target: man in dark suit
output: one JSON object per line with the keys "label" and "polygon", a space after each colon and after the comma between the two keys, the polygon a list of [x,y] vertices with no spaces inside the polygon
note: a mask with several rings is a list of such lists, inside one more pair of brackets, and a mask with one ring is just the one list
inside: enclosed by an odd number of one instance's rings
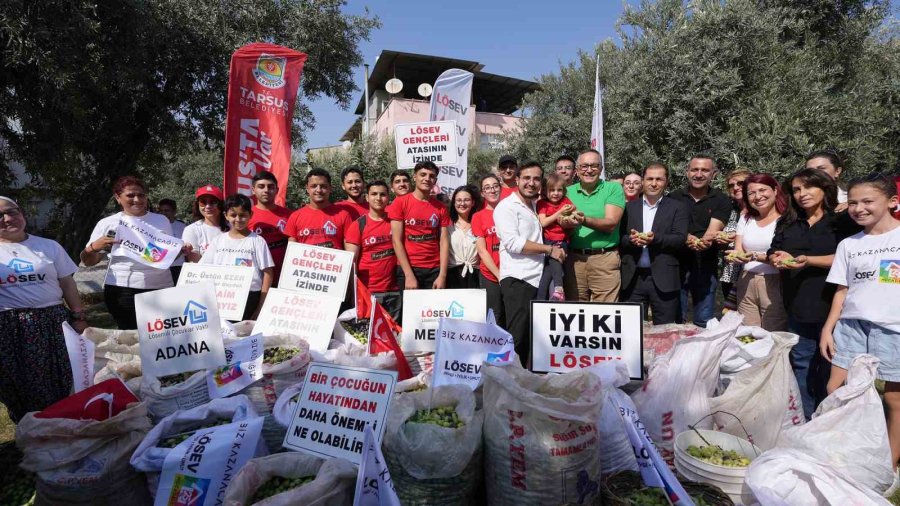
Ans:
{"label": "man in dark suit", "polygon": [[622,221],[620,242],[622,290],[620,301],[644,303],[645,312],[649,302],[654,324],[674,323],[678,318],[680,307],[680,294],[681,282],[679,264],[679,257],[685,249],[689,220],[688,212],[680,201],[664,197],[669,178],[668,168],[660,162],[653,162],[642,170],[643,197],[627,203]]}

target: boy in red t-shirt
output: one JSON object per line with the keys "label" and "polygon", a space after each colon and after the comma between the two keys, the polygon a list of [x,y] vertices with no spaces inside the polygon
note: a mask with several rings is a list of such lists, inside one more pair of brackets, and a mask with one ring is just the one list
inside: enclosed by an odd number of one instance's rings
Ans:
{"label": "boy in red t-shirt", "polygon": [[[546,177],[546,198],[538,201],[537,206],[538,217],[542,227],[544,243],[562,248],[564,252],[568,250],[568,239],[566,231],[560,224],[561,216],[574,212],[574,206],[566,195],[566,180],[562,175],[554,173]],[[546,259],[543,274],[538,289],[537,296],[539,300],[548,300],[561,301],[565,300],[563,285],[564,269],[562,264],[548,255]]]}
{"label": "boy in red t-shirt", "polygon": [[[367,185],[366,198],[369,208],[368,213],[356,220],[347,230],[345,240],[346,250],[354,253],[354,257],[357,267],[357,277],[395,319],[399,318],[400,304],[396,274],[397,259],[391,237],[391,224],[386,215],[386,210],[389,200],[389,187],[384,181],[378,180]],[[369,315],[357,315],[361,318],[368,318]]]}
{"label": "boy in red t-shirt", "polygon": [[308,204],[294,212],[288,220],[285,230],[289,242],[298,242],[323,247],[338,249],[344,249],[344,235],[353,222],[347,212],[331,203],[329,199],[331,191],[331,175],[323,169],[313,168],[306,174],[306,187],[310,200]]}
{"label": "boy in red t-shirt", "polygon": [[263,238],[267,244],[275,265],[274,278],[272,286],[276,288],[287,246],[288,236],[284,233],[287,223],[292,211],[275,203],[275,199],[278,192],[278,182],[276,176],[268,171],[258,171],[252,181],[252,193],[256,200],[248,227],[252,231]]}
{"label": "boy in red t-shirt", "polygon": [[450,223],[449,214],[445,206],[430,194],[436,182],[439,170],[432,161],[416,163],[413,174],[415,186],[415,191],[396,198],[387,208],[387,216],[391,221],[392,239],[398,262],[397,276],[400,289],[445,289],[449,254],[449,238],[448,227]]}

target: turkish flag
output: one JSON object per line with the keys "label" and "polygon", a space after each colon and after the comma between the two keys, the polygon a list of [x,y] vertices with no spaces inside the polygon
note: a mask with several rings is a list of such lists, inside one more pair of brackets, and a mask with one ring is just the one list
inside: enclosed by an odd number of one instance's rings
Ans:
{"label": "turkish flag", "polygon": [[397,362],[398,380],[405,380],[413,377],[411,370],[395,337],[400,334],[401,328],[391,317],[383,307],[373,297],[369,300],[372,307],[370,323],[369,347],[368,354],[373,355],[393,351]]}
{"label": "turkish flag", "polygon": [[356,277],[356,289],[355,293],[356,303],[356,313],[358,319],[363,319],[370,315],[372,310],[371,299],[372,301],[372,295],[364,284]]}

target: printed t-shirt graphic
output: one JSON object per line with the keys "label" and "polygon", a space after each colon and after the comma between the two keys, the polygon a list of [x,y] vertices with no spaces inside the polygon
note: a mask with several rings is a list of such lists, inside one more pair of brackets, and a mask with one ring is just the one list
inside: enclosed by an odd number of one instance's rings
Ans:
{"label": "printed t-shirt graphic", "polygon": [[267,244],[275,264],[274,280],[278,280],[286,251],[288,237],[285,233],[288,221],[292,213],[290,209],[278,205],[272,210],[267,210],[254,207],[252,216],[247,227],[264,239]]}
{"label": "printed t-shirt graphic", "polygon": [[308,206],[304,206],[293,213],[288,220],[285,232],[287,236],[292,237],[298,242],[316,246],[343,249],[344,245],[344,235],[348,227],[352,225],[352,221],[346,211],[335,205],[331,205],[324,209],[314,209]]}
{"label": "printed t-shirt graphic", "polygon": [[388,218],[392,221],[402,221],[404,225],[404,244],[411,267],[432,269],[440,267],[440,240],[441,228],[449,226],[450,222],[448,211],[442,203],[433,197],[429,197],[426,201],[417,200],[413,192],[397,198],[387,208]]}
{"label": "printed t-shirt graphic", "polygon": [[397,262],[391,239],[391,228],[389,219],[376,220],[369,216],[365,216],[365,229],[360,233],[358,220],[351,225],[347,230],[345,239],[347,243],[354,244],[359,247],[359,263],[357,269],[357,275],[361,282],[373,293],[379,293],[397,290],[397,284],[394,272]]}

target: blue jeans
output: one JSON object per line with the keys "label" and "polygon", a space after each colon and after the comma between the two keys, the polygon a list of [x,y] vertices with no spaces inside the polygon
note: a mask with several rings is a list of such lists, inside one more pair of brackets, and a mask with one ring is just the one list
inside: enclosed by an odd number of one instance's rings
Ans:
{"label": "blue jeans", "polygon": [[792,349],[790,353],[790,360],[799,387],[805,417],[809,420],[820,402],[827,396],[827,384],[830,373],[830,364],[819,354],[819,340],[824,322],[820,323],[810,323],[798,322],[789,317],[788,331],[799,335],[799,341]]}
{"label": "blue jeans", "polygon": [[688,319],[688,300],[689,294],[693,304],[693,324],[699,327],[706,327],[706,323],[715,315],[715,297],[718,280],[716,265],[707,266],[691,260],[682,278],[681,299],[681,321],[685,323]]}

